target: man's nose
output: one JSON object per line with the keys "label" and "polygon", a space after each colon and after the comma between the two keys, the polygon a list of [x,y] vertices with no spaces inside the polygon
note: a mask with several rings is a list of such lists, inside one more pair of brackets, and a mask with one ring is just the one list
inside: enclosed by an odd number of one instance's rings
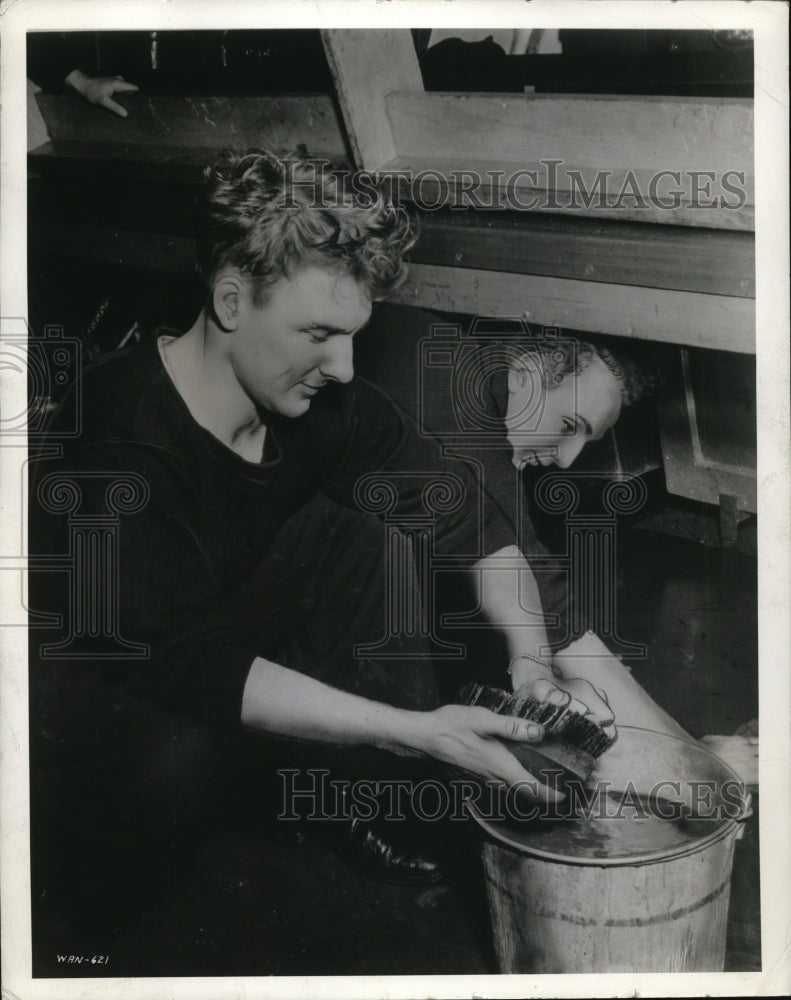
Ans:
{"label": "man's nose", "polygon": [[557,457],[557,465],[561,468],[569,468],[586,444],[585,437],[578,433],[564,441],[558,446]]}
{"label": "man's nose", "polygon": [[325,346],[325,354],[320,367],[321,374],[328,380],[344,383],[350,382],[354,376],[353,357],[353,343],[351,337],[337,334],[330,338]]}

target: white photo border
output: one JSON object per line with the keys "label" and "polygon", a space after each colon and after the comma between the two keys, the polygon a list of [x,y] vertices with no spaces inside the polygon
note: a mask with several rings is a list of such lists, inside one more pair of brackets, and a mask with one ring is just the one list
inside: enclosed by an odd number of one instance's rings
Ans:
{"label": "white photo border", "polygon": [[[2,201],[0,205],[0,314],[3,324],[27,317],[25,37],[26,30],[145,30],[283,27],[517,27],[751,29],[755,36],[755,73],[758,461],[759,630],[762,812],[760,833],[763,972],[753,973],[569,976],[289,977],[90,979],[31,979],[26,619],[18,603],[19,572],[0,573],[2,620],[15,623],[0,630],[2,757],[0,813],[2,820],[1,868],[3,997],[22,1000],[77,998],[221,1000],[226,997],[365,997],[546,997],[783,995],[791,992],[791,799],[789,777],[791,686],[789,679],[791,628],[789,387],[788,5],[776,2],[728,2],[653,0],[531,0],[416,2],[409,0],[281,0],[137,0],[122,5],[106,0],[8,0],[0,10],[0,48]],[[0,501],[2,505],[0,559],[22,554],[21,483],[26,453],[23,439],[0,440]],[[2,369],[0,383],[5,413],[26,410],[25,372]]]}

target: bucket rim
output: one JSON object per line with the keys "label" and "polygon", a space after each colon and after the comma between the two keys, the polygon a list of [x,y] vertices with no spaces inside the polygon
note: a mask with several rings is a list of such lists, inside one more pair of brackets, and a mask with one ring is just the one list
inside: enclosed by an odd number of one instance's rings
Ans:
{"label": "bucket rim", "polygon": [[678,743],[690,745],[719,764],[742,789],[741,799],[742,808],[738,816],[727,818],[706,836],[690,841],[688,845],[680,845],[629,856],[603,857],[577,857],[516,842],[494,824],[482,817],[473,802],[467,801],[465,807],[471,817],[487,835],[517,854],[566,865],[588,867],[637,867],[689,856],[705,850],[727,837],[736,837],[741,824],[751,813],[751,799],[744,782],[728,764],[710,750],[691,738],[686,739],[636,726],[619,726],[619,732],[640,732]]}

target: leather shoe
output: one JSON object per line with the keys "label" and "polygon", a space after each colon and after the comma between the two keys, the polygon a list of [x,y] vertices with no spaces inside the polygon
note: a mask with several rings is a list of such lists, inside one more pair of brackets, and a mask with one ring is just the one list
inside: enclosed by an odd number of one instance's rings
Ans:
{"label": "leather shoe", "polygon": [[345,865],[356,874],[372,879],[395,884],[416,885],[436,884],[445,880],[445,873],[438,861],[424,854],[397,847],[385,840],[370,824],[355,818],[351,820],[351,826],[348,838],[339,853]]}

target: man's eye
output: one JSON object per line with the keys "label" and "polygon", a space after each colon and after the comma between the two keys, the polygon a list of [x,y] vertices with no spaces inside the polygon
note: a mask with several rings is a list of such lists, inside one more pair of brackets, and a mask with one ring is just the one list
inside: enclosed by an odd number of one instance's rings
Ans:
{"label": "man's eye", "polygon": [[308,334],[313,343],[325,343],[328,339],[328,335],[325,331],[307,328],[301,331],[302,332]]}
{"label": "man's eye", "polygon": [[563,431],[570,434],[572,433],[576,433],[577,429],[577,422],[569,418],[563,418]]}

